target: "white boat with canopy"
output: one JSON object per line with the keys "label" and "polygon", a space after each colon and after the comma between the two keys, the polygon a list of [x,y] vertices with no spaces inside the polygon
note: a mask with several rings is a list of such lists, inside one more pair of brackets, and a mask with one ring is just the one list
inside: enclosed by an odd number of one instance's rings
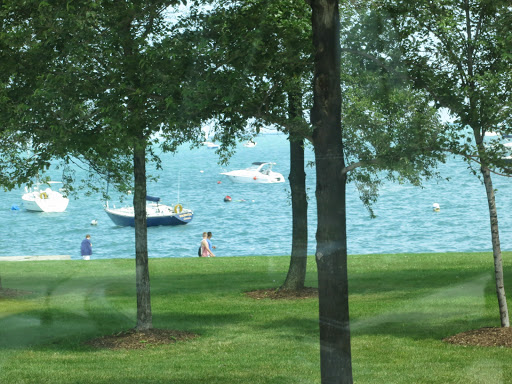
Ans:
{"label": "white boat with canopy", "polygon": [[69,199],[60,192],[53,189],[51,187],[56,184],[61,184],[61,182],[55,181],[49,181],[42,183],[37,183],[30,187],[25,187],[25,193],[22,197],[24,208],[29,211],[40,212],[64,212],[68,205]]}
{"label": "white boat with canopy", "polygon": [[237,183],[281,183],[285,181],[285,179],[282,174],[272,171],[272,168],[275,163],[269,162],[253,162],[251,166],[245,169],[241,170],[236,170],[228,172],[220,173],[223,175],[227,176],[232,182]]}

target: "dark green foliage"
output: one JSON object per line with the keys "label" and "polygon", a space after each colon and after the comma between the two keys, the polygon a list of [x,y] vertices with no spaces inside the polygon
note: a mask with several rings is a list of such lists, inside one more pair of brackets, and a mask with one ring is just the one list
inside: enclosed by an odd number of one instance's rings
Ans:
{"label": "dark green foliage", "polygon": [[368,203],[375,199],[378,186],[383,178],[420,185],[424,178],[436,177],[436,163],[444,161],[445,142],[444,129],[440,123],[437,111],[431,104],[429,94],[422,90],[414,89],[412,81],[407,77],[406,69],[401,61],[402,57],[396,33],[375,4],[366,2],[352,6],[342,7],[342,66],[341,79],[343,95],[343,106],[342,111],[345,154],[348,162],[347,169],[356,171],[348,174],[349,180],[354,180],[362,192],[363,202]]}
{"label": "dark green foliage", "polygon": [[504,286],[497,211],[491,172],[501,171],[510,175],[509,164],[502,159],[506,153],[500,138],[484,143],[485,133],[492,131],[502,135],[512,133],[512,118],[510,112],[512,105],[512,80],[510,46],[512,39],[510,1],[478,1],[431,0],[414,2],[400,1],[383,2],[382,12],[386,13],[399,38],[399,48],[403,56],[408,75],[413,81],[416,88],[425,90],[438,107],[445,107],[456,120],[446,127],[452,139],[447,148],[454,153],[462,155],[473,168],[475,174],[480,173],[485,188],[489,210],[496,288],[502,327],[509,327],[508,312]]}
{"label": "dark green foliage", "polygon": [[[292,120],[288,113],[289,93],[303,94],[309,86],[311,66],[309,11],[307,5],[301,2],[265,1],[244,2],[222,1],[216,3],[216,7],[207,12],[202,8],[194,8],[189,16],[176,26],[177,34],[171,38],[182,43],[182,50],[187,52],[197,47],[197,55],[193,63],[193,74],[187,88],[186,108],[190,108],[205,121],[211,119],[216,139],[224,143],[219,152],[223,161],[227,161],[231,153],[231,149],[238,140],[245,140],[264,125],[274,125],[287,132],[294,132],[303,137],[310,135],[310,128],[303,116]],[[299,106],[302,111],[302,99]]]}

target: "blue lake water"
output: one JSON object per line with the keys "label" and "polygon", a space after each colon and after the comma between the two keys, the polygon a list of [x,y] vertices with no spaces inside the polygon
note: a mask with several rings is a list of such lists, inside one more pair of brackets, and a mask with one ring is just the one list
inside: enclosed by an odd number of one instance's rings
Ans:
{"label": "blue lake water", "polygon": [[[176,155],[163,154],[163,169],[159,182],[148,184],[148,194],[161,197],[164,204],[175,205],[179,201],[184,207],[193,209],[195,215],[193,221],[185,226],[148,228],[149,257],[195,257],[203,231],[212,231],[217,256],[278,255],[289,255],[291,250],[291,209],[288,180],[284,184],[260,185],[234,184],[224,178],[220,172],[248,167],[254,161],[274,161],[274,170],[283,174],[287,179],[289,172],[289,146],[285,135],[258,135],[256,147],[246,148],[240,144],[228,167],[219,166],[216,152],[205,147],[192,149],[184,145]],[[442,176],[452,180],[428,182],[423,188],[387,183],[381,189],[379,199],[374,208],[377,218],[371,219],[358,197],[353,185],[348,186],[347,202],[348,254],[445,252],[460,251],[491,251],[491,243],[487,203],[484,187],[461,159],[451,159],[439,168]],[[73,258],[79,258],[80,244],[86,233],[92,234],[93,258],[134,258],[134,228],[115,226],[104,212],[102,198],[97,195],[90,197],[80,195],[78,200],[72,199],[65,213],[36,213],[23,210],[21,199],[24,190],[0,191],[0,256],[51,255],[69,255]],[[502,250],[512,250],[512,194],[510,190],[512,180],[496,176],[493,180],[496,188]],[[314,255],[316,226],[315,169],[307,168],[309,202],[309,253]],[[306,150],[306,161],[314,160],[312,148]],[[440,213],[432,210],[432,203],[440,203]],[[13,204],[19,205],[22,209],[17,211],[10,210]],[[226,195],[232,196],[232,203],[223,202]],[[59,171],[54,171],[52,178],[59,181]],[[96,226],[90,224],[93,219],[99,220]]]}

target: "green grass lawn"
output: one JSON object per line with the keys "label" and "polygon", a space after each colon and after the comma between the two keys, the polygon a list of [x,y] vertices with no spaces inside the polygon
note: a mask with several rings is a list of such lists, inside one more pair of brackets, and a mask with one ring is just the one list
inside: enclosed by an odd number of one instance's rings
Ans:
{"label": "green grass lawn", "polygon": [[[136,316],[135,283],[135,264],[133,260],[121,260],[0,262],[0,275],[4,288],[30,291],[27,295],[0,300],[0,383],[101,383],[116,384],[139,383],[207,384],[256,383],[320,383],[319,360],[318,299],[287,300],[253,299],[243,295],[245,291],[279,286],[285,278],[289,263],[289,257],[234,257],[223,258],[150,259],[153,323],[155,328],[190,331],[200,335],[196,339],[163,346],[148,346],[143,350],[99,350],[82,344],[88,340],[134,327]],[[467,330],[499,325],[499,314],[494,290],[492,255],[488,253],[449,253],[441,254],[360,255],[349,256],[350,302],[354,380],[358,383],[465,383],[512,383],[512,349],[491,347],[463,347],[442,343],[442,338]],[[307,285],[316,286],[316,268],[314,258],[309,258]],[[512,283],[510,252],[504,255],[506,282]]]}

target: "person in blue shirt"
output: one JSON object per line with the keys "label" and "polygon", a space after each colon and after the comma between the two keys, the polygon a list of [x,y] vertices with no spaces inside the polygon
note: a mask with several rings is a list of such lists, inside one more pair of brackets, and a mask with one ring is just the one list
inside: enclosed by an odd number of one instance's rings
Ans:
{"label": "person in blue shirt", "polygon": [[90,256],[92,255],[92,244],[90,240],[91,237],[88,233],[83,241],[82,240],[81,247],[81,255],[83,260],[90,260]]}
{"label": "person in blue shirt", "polygon": [[210,251],[214,251],[212,250],[217,248],[215,246],[214,247],[211,241],[212,236],[212,232],[208,232],[207,235],[207,241]]}

